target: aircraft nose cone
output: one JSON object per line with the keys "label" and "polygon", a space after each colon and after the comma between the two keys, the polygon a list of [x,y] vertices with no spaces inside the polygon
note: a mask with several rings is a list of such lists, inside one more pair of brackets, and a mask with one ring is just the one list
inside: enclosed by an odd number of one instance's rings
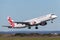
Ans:
{"label": "aircraft nose cone", "polygon": [[53,15],[52,18],[57,18],[57,16],[55,15]]}
{"label": "aircraft nose cone", "polygon": [[58,17],[56,16],[55,16],[56,18]]}

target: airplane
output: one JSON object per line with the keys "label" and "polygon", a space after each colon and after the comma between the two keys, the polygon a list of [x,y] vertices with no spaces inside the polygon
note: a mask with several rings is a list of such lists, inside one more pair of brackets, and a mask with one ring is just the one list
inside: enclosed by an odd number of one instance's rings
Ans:
{"label": "airplane", "polygon": [[35,29],[38,29],[38,25],[44,26],[47,25],[47,21],[50,21],[50,19],[52,24],[54,22],[52,21],[58,17],[54,14],[49,14],[47,15],[35,18],[28,20],[20,22],[13,22],[15,21],[11,19],[13,18],[9,17],[7,18],[10,25],[11,26],[4,26],[2,27],[14,28],[23,28],[28,27],[28,29],[31,29],[32,26],[36,26]]}

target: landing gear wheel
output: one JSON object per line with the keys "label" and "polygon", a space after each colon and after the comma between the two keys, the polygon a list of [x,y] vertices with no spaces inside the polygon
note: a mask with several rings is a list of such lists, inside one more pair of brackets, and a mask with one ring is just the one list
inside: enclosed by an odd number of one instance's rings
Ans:
{"label": "landing gear wheel", "polygon": [[38,29],[38,27],[35,27],[35,29]]}
{"label": "landing gear wheel", "polygon": [[52,18],[51,23],[53,23],[53,19]]}
{"label": "landing gear wheel", "polygon": [[31,27],[28,27],[28,29],[31,29]]}
{"label": "landing gear wheel", "polygon": [[52,20],[51,23],[53,23]]}

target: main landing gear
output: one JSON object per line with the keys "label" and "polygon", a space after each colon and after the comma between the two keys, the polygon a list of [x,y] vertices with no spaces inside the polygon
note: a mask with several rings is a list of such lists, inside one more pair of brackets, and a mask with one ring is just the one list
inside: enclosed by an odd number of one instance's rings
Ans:
{"label": "main landing gear", "polygon": [[[38,29],[37,25],[35,28],[36,29]],[[28,27],[28,29],[31,29],[31,27]]]}
{"label": "main landing gear", "polygon": [[38,29],[37,25],[35,28],[36,29]]}
{"label": "main landing gear", "polygon": [[28,29],[31,29],[31,27],[28,27]]}

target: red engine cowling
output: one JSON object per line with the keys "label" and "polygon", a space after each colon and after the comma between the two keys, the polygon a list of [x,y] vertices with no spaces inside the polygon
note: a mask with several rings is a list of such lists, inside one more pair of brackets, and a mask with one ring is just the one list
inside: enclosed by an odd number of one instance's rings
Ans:
{"label": "red engine cowling", "polygon": [[43,26],[47,25],[47,22],[45,21],[43,22],[41,22],[40,25]]}

